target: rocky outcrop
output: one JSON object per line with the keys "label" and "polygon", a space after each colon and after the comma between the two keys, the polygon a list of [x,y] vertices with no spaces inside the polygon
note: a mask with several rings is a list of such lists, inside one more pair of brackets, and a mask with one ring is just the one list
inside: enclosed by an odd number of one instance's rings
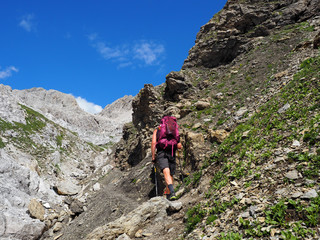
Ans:
{"label": "rocky outcrop", "polygon": [[253,47],[251,40],[261,36],[268,36],[272,30],[278,27],[304,21],[318,14],[320,10],[320,4],[319,0],[294,0],[296,1],[289,0],[278,2],[273,2],[253,1],[249,0],[245,1],[231,1],[229,0],[223,9],[217,14],[206,24],[202,26],[197,36],[195,46],[190,50],[182,68],[198,67],[203,66],[207,68],[215,67],[229,63],[242,53],[246,52]]}
{"label": "rocky outcrop", "polygon": [[192,85],[187,80],[183,73],[184,72],[171,72],[166,76],[166,80],[165,97],[166,98],[169,100],[173,100],[178,101],[182,94],[186,92]]}
{"label": "rocky outcrop", "polygon": [[32,239],[36,239],[40,237],[45,229],[45,225],[42,221],[44,212],[40,213],[36,209],[39,203],[37,202],[30,207],[30,212],[32,216],[39,216],[39,218],[33,219],[27,213],[30,200],[35,197],[43,199],[43,201],[50,201],[55,204],[61,203],[61,199],[50,189],[50,185],[40,177],[35,170],[29,168],[36,165],[35,160],[30,157],[30,161],[27,156],[21,152],[17,151],[15,153],[18,158],[10,156],[4,149],[0,149],[0,197],[0,235],[2,239],[21,239],[25,238]]}
{"label": "rocky outcrop", "polygon": [[25,114],[24,112],[19,105],[16,99],[16,97],[12,92],[12,91],[11,87],[0,84],[0,106],[1,118],[6,121],[11,122],[16,122],[25,123]]}
{"label": "rocky outcrop", "polygon": [[108,152],[87,143],[80,139],[75,133],[71,132],[46,118],[46,117],[21,103],[21,98],[9,87],[1,85],[0,120],[0,205],[1,218],[0,223],[0,237],[6,239],[38,239],[46,229],[55,225],[59,216],[51,220],[52,212],[59,212],[65,209],[68,213],[68,205],[63,201],[67,198],[56,193],[68,196],[78,194],[86,184],[84,180],[98,168],[106,163]]}
{"label": "rocky outcrop", "polygon": [[89,240],[102,239],[122,239],[125,237],[129,239],[136,237],[143,237],[156,238],[155,234],[159,234],[159,232],[154,232],[154,230],[144,229],[148,221],[152,221],[156,224],[162,226],[167,219],[168,215],[180,211],[182,207],[182,203],[176,202],[171,202],[161,197],[156,197],[143,204],[131,212],[124,216],[114,221],[107,224],[96,229],[85,238]]}
{"label": "rocky outcrop", "polygon": [[144,88],[140,90],[139,94],[135,97],[132,103],[133,111],[132,121],[135,127],[140,130],[144,128],[149,127],[156,126],[163,112],[163,107],[158,103],[161,97],[160,93],[156,89],[152,84],[145,84]]}

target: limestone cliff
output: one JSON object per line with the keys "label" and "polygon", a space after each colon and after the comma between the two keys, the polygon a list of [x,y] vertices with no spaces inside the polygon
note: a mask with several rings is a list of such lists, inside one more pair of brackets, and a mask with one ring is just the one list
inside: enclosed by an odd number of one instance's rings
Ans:
{"label": "limestone cliff", "polygon": [[[101,115],[94,116],[81,110],[72,96],[52,90],[48,91],[43,89],[13,90],[8,86],[0,85],[0,173],[0,233],[1,239],[38,239],[47,228],[58,228],[62,221],[69,221],[70,216],[83,211],[82,207],[75,208],[74,205],[80,205],[87,199],[83,194],[83,190],[90,182],[90,176],[102,167],[105,174],[112,168],[109,158],[111,143],[117,141],[122,131],[122,125],[131,120],[131,96],[120,99],[113,104],[108,105]],[[97,146],[87,141],[110,143],[107,145]],[[77,194],[77,200],[68,198]]]}

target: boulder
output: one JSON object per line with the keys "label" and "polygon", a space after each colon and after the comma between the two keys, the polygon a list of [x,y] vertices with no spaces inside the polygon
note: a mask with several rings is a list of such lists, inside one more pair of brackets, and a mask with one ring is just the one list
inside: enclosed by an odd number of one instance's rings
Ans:
{"label": "boulder", "polygon": [[208,134],[209,132],[209,138],[211,142],[213,142],[222,143],[230,134],[231,133],[223,129],[214,130],[210,129],[209,128]]}
{"label": "boulder", "polygon": [[286,176],[285,177],[291,180],[294,180],[299,179],[299,174],[297,170],[292,170],[294,171],[290,171],[284,175]]}
{"label": "boulder", "polygon": [[195,103],[195,105],[197,110],[203,110],[210,107],[210,103],[205,101],[201,101],[201,100]]}
{"label": "boulder", "polygon": [[173,203],[162,197],[155,197],[144,203],[140,206],[134,210],[127,214],[103,226],[97,228],[92,232],[85,237],[89,240],[96,239],[105,239],[107,240],[116,239],[124,235],[126,238],[126,234],[129,238],[134,238],[137,232],[145,226],[147,222],[151,220],[161,216],[161,218],[167,216],[169,209],[174,211],[178,211],[182,208],[182,204],[177,202]]}
{"label": "boulder", "polygon": [[310,190],[304,194],[299,198],[303,199],[310,199],[318,197],[318,194],[315,189],[312,189]]}
{"label": "boulder", "polygon": [[190,86],[191,85],[187,83],[184,76],[182,72],[170,72],[166,77],[166,83],[165,94],[165,98],[169,100],[179,100],[179,95],[183,94]]}
{"label": "boulder", "polygon": [[70,211],[71,210],[73,214],[78,215],[83,212],[84,212],[84,203],[76,199],[71,203],[70,207]]}
{"label": "boulder", "polygon": [[31,216],[38,219],[42,221],[44,220],[45,210],[43,206],[38,200],[34,199],[32,199],[29,204],[28,209]]}
{"label": "boulder", "polygon": [[76,195],[81,190],[81,186],[77,185],[70,180],[63,180],[59,182],[58,182],[55,188],[56,188],[57,193],[61,195]]}
{"label": "boulder", "polygon": [[204,157],[203,153],[207,151],[204,140],[204,137],[202,133],[195,133],[190,131],[186,133],[186,145],[185,149],[186,157],[186,162],[189,167],[192,168],[188,170],[194,170],[201,166],[202,161]]}
{"label": "boulder", "polygon": [[163,110],[158,108],[156,102],[160,99],[160,95],[153,86],[152,84],[145,84],[143,89],[141,89],[138,95],[133,99],[132,106],[133,108],[132,121],[135,127],[140,130],[146,127],[147,126],[153,126],[157,125],[158,121],[160,120],[163,113]]}

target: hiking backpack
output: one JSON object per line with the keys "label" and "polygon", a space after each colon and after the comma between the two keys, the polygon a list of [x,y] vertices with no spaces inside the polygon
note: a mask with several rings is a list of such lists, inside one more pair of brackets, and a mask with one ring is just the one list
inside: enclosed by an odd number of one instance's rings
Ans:
{"label": "hiking backpack", "polygon": [[159,127],[158,126],[157,137],[157,148],[159,148],[165,150],[171,150],[173,156],[174,151],[177,147],[177,145],[180,140],[180,138],[178,128],[177,119],[174,117],[170,116],[166,116],[161,119],[161,123]]}

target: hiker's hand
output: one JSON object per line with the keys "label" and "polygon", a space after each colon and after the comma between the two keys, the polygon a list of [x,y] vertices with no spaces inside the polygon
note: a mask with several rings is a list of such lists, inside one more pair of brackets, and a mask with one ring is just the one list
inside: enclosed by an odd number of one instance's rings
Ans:
{"label": "hiker's hand", "polygon": [[182,144],[179,142],[177,145],[178,150],[179,149],[182,149]]}

